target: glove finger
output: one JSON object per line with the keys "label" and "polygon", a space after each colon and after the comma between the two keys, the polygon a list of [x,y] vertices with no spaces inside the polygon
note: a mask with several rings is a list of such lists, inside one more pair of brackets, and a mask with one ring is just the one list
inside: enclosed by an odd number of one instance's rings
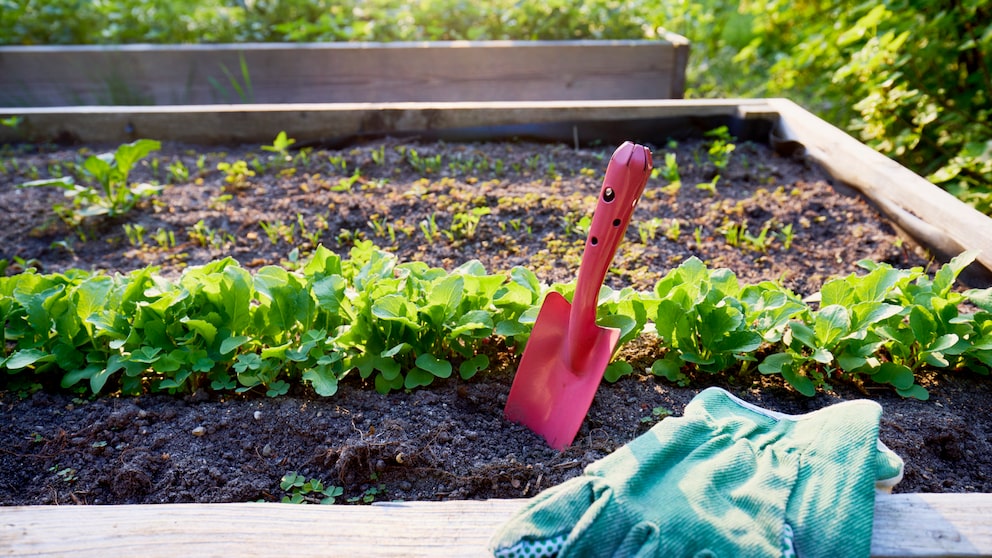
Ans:
{"label": "glove finger", "polygon": [[612,497],[612,491],[599,478],[580,476],[542,492],[503,525],[490,541],[490,548],[497,558],[547,556],[556,556],[567,551],[567,546],[595,521]]}

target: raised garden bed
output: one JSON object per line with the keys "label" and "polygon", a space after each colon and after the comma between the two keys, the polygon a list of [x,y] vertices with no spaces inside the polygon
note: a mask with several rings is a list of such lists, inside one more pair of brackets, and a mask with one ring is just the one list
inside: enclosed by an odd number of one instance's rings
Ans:
{"label": "raised garden bed", "polygon": [[496,101],[580,100],[625,98],[658,99],[683,97],[688,43],[682,36],[670,35],[658,41],[465,41],[443,42],[83,46],[0,46],[0,107],[42,107],[95,105],[187,105],[239,103],[290,103]]}
{"label": "raised garden bed", "polygon": [[[19,190],[3,202],[18,226],[5,244],[22,251],[0,256],[36,260],[45,272],[77,266],[124,270],[153,262],[174,278],[184,267],[234,253],[249,270],[288,259],[293,247],[307,253],[300,226],[314,232],[319,214],[328,221],[322,242],[344,253],[354,236],[363,236],[410,258],[447,268],[478,257],[491,272],[519,263],[535,269],[543,281],[569,280],[574,273],[585,190],[596,191],[604,158],[619,138],[653,143],[658,167],[663,166],[667,138],[675,137],[683,188],[672,194],[660,178],[640,206],[610,284],[648,289],[662,273],[696,255],[714,266],[729,266],[745,283],[780,279],[803,296],[813,294],[828,275],[851,273],[862,256],[902,267],[928,264],[912,239],[939,250],[982,249],[990,224],[921,179],[864,148],[786,101],[744,102],[565,103],[416,106],[287,107],[282,115],[308,115],[271,129],[264,144],[281,128],[302,141],[334,140],[336,151],[314,142],[309,164],[273,165],[237,186],[215,164],[273,157],[253,146],[202,148],[166,144],[159,171],[180,160],[191,176],[165,191],[163,201],[138,213],[148,236],[132,245],[119,222],[90,231],[91,242],[79,242],[46,212],[62,195],[54,190]],[[676,414],[702,384],[720,383],[756,403],[788,412],[800,412],[866,393],[884,404],[883,440],[907,459],[907,477],[897,489],[910,492],[992,492],[989,483],[989,380],[974,374],[929,374],[919,380],[930,390],[931,402],[901,399],[890,388],[840,383],[834,393],[803,398],[782,383],[759,375],[697,376],[689,389],[644,375],[603,386],[576,444],[564,453],[551,452],[528,430],[502,422],[501,411],[514,365],[511,351],[494,344],[493,371],[468,382],[448,381],[426,389],[384,397],[361,389],[353,376],[331,400],[294,390],[292,398],[218,397],[201,392],[178,401],[164,396],[88,402],[41,394],[20,402],[9,394],[3,401],[10,439],[3,446],[20,448],[3,455],[5,503],[111,503],[276,500],[293,491],[279,487],[280,476],[292,471],[345,488],[342,499],[443,499],[527,497],[570,476],[643,430],[661,407]],[[830,176],[801,158],[800,148],[867,196],[909,236],[901,240],[865,200],[832,192]],[[737,136],[730,166],[717,172],[707,154],[710,143],[699,135],[724,124]],[[979,553],[988,537],[953,518],[939,538],[957,537]],[[460,206],[490,208],[471,236],[452,227]],[[75,149],[23,153],[21,170],[73,158]],[[732,245],[726,234],[735,220],[755,237],[769,224],[766,246],[750,240]],[[640,370],[650,363],[653,346],[632,344],[620,356]],[[153,247],[156,228],[175,230],[177,245]],[[122,116],[143,131],[155,112],[129,111]],[[493,142],[512,136],[568,141],[564,144]],[[979,259],[969,280],[981,287],[988,260]],[[26,486],[46,486],[27,501],[13,499]],[[204,108],[201,117],[226,119],[236,113]],[[208,151],[200,184],[195,171],[200,151]],[[653,237],[636,223],[661,219]],[[49,117],[25,113],[25,130]],[[423,165],[439,154],[444,164],[430,172]],[[488,137],[489,143],[461,144],[454,139]],[[788,248],[784,225],[796,226]],[[720,174],[713,193],[701,187]],[[297,221],[293,242],[282,235]],[[151,165],[135,172],[154,178]],[[59,426],[38,424],[47,414]],[[271,241],[262,223],[277,233]]]}

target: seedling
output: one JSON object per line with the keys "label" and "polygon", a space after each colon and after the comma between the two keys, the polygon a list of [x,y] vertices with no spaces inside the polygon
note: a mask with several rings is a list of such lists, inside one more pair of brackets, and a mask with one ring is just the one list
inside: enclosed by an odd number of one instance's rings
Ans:
{"label": "seedling", "polygon": [[72,483],[78,480],[78,474],[75,468],[67,467],[63,467],[57,464],[49,468],[49,471],[53,473],[63,482],[68,483]]}
{"label": "seedling", "polygon": [[651,409],[651,415],[640,418],[640,422],[643,424],[654,424],[667,417],[672,415],[672,411],[663,406],[657,406]]}
{"label": "seedling", "polygon": [[475,237],[479,225],[483,216],[491,214],[491,210],[487,207],[475,207],[468,211],[459,212],[454,214],[452,220],[451,231],[453,238],[459,238],[470,239]]}
{"label": "seedling", "polygon": [[442,166],[442,155],[438,154],[433,156],[422,156],[413,148],[406,149],[406,159],[413,169],[422,175],[433,174],[439,172]]}
{"label": "seedling", "polygon": [[309,479],[295,471],[285,474],[280,481],[280,489],[287,493],[282,499],[282,503],[304,504],[309,503],[318,503],[324,505],[330,505],[335,503],[337,498],[343,494],[343,487],[331,485],[325,485],[321,480],[314,478]]}
{"label": "seedling", "polygon": [[642,244],[647,244],[655,239],[659,228],[663,225],[663,220],[658,217],[654,217],[645,221],[639,221],[637,224],[637,229],[640,240]]}
{"label": "seedling", "polygon": [[[386,489],[385,484],[379,483],[368,488],[359,496],[352,497],[347,500],[350,503],[357,503],[372,504],[378,496],[385,494]],[[378,480],[378,476],[374,473],[370,478],[374,482]]]}
{"label": "seedling", "polygon": [[348,165],[345,157],[341,155],[330,155],[328,161],[332,168],[341,170],[342,171],[346,171]]}
{"label": "seedling", "polygon": [[160,141],[141,139],[134,142],[119,146],[115,152],[89,156],[83,163],[83,169],[87,177],[95,182],[96,186],[76,183],[72,177],[64,176],[59,178],[37,180],[22,184],[18,187],[29,187],[54,186],[64,189],[66,197],[72,200],[71,206],[58,205],[54,207],[57,214],[71,226],[77,226],[86,218],[98,216],[115,217],[126,213],[132,209],[142,200],[156,195],[162,190],[161,186],[144,183],[129,184],[129,174],[140,160],[161,147]]}
{"label": "seedling", "polygon": [[175,247],[176,244],[174,232],[160,227],[154,234],[153,238],[159,247],[168,249]]}
{"label": "seedling", "polygon": [[249,169],[247,161],[239,160],[232,163],[222,161],[217,164],[217,169],[225,174],[224,181],[235,190],[243,190],[249,186],[249,178],[254,177],[257,173],[253,170]]}
{"label": "seedling", "polygon": [[181,160],[176,160],[168,165],[167,170],[169,171],[170,181],[174,184],[187,182],[189,178],[189,170]]}
{"label": "seedling", "polygon": [[227,245],[233,245],[237,239],[230,233],[219,229],[215,229],[209,226],[202,219],[193,226],[187,229],[190,240],[204,248],[222,248]]}
{"label": "seedling", "polygon": [[720,174],[716,174],[710,182],[697,183],[695,188],[706,191],[712,196],[716,196],[717,192],[717,184],[720,178]]}
{"label": "seedling", "polygon": [[277,225],[269,223],[265,221],[260,221],[259,224],[268,238],[268,239],[273,246],[278,243],[280,236],[279,230]]}
{"label": "seedling", "polygon": [[270,145],[265,145],[261,146],[262,150],[274,153],[277,155],[277,159],[282,163],[287,163],[292,162],[293,158],[289,153],[289,148],[296,143],[296,140],[288,137],[285,131],[280,131]]}
{"label": "seedling", "polygon": [[123,228],[130,244],[135,247],[139,247],[145,245],[144,237],[146,230],[144,226],[139,224],[124,224]]}
{"label": "seedling", "polygon": [[708,151],[709,160],[714,167],[718,169],[725,169],[729,162],[730,155],[735,149],[736,146],[732,143],[733,138],[729,133],[727,126],[722,126],[706,133],[705,136],[713,138],[713,140]]}
{"label": "seedling", "polygon": [[665,163],[663,167],[657,168],[652,171],[668,181],[668,185],[661,188],[663,192],[671,196],[677,194],[681,187],[681,179],[676,154],[672,152],[665,153]]}
{"label": "seedling", "polygon": [[331,191],[335,191],[342,192],[351,190],[355,184],[361,180],[361,174],[360,169],[356,168],[350,177],[340,179],[336,185],[331,187]]}
{"label": "seedling", "polygon": [[575,212],[569,212],[561,217],[565,236],[575,236],[582,237],[586,236],[589,227],[591,223],[591,217],[587,214],[579,214]]}
{"label": "seedling", "polygon": [[789,250],[793,241],[794,237],[793,226],[791,222],[780,230],[779,235],[782,242],[782,246],[784,250]]}
{"label": "seedling", "polygon": [[430,242],[436,241],[440,236],[440,229],[436,221],[436,213],[432,213],[428,218],[421,221],[419,226],[426,240]]}
{"label": "seedling", "polygon": [[222,209],[227,203],[233,199],[233,195],[228,193],[226,194],[222,194],[213,197],[208,200],[208,207],[216,211]]}
{"label": "seedling", "polygon": [[385,165],[386,159],[385,149],[385,145],[381,145],[377,148],[372,150],[371,154],[371,158],[374,164],[378,166],[382,166]]}

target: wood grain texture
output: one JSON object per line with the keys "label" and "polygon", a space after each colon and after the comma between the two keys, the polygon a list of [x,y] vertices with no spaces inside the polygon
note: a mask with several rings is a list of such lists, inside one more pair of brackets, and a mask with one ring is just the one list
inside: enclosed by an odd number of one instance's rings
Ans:
{"label": "wood grain texture", "polygon": [[0,47],[0,106],[151,105],[179,105],[245,103],[429,102],[470,101],[633,99],[682,98],[689,42],[674,34],[660,40],[614,41],[457,41],[443,42],[166,45]]}
{"label": "wood grain texture", "polygon": [[[6,556],[141,557],[208,556],[237,557],[326,557],[331,556],[488,557],[487,544],[495,530],[525,504],[526,500],[463,501],[390,503],[370,506],[318,506],[267,504],[176,504],[119,506],[13,507],[0,509],[0,553]],[[879,496],[876,502],[872,557],[992,556],[992,494],[901,494]]]}
{"label": "wood grain texture", "polygon": [[[134,107],[81,106],[74,107],[0,108],[0,117],[20,116],[23,122],[16,128],[0,127],[0,142],[24,141],[123,142],[143,137],[205,145],[239,143],[268,143],[281,129],[300,143],[320,142],[368,134],[393,134],[506,126],[538,126],[548,124],[632,121],[658,118],[673,119],[736,118],[743,106],[768,108],[761,100],[596,100],[590,101],[537,101],[354,103],[221,105]],[[764,117],[760,110],[756,117]]]}

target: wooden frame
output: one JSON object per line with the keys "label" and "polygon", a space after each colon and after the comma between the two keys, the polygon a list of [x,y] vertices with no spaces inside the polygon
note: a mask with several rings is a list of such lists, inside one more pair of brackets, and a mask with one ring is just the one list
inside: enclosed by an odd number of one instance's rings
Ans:
{"label": "wooden frame", "polygon": [[[95,107],[0,109],[0,117],[20,116],[23,121],[16,128],[0,128],[0,142],[35,141],[123,142],[142,137],[198,143],[267,143],[281,129],[300,143],[347,143],[364,137],[386,135],[452,139],[498,139],[528,137],[574,142],[632,140],[659,143],[667,136],[692,135],[723,123],[740,138],[762,140],[791,155],[803,153],[823,166],[836,180],[854,188],[880,209],[904,234],[945,258],[967,249],[980,251],[971,278],[986,285],[992,269],[992,220],[930,183],[785,99],[689,101],[624,100],[297,104],[164,107]],[[0,546],[11,556],[163,556],[188,555],[259,556],[487,556],[486,543],[494,530],[525,502],[524,500],[393,503],[368,507],[329,507],[252,504],[214,504],[66,507],[0,507]],[[880,494],[876,501],[872,556],[992,556],[992,494]]]}
{"label": "wooden frame", "polygon": [[671,33],[660,40],[590,41],[470,41],[371,43],[303,43],[198,45],[36,46],[0,47],[0,106],[157,105],[187,105],[221,103],[272,103],[407,102],[580,100],[624,98],[651,99],[682,98],[689,41]]}
{"label": "wooden frame", "polygon": [[911,171],[866,146],[786,99],[718,100],[625,100],[412,103],[355,103],[243,105],[206,105],[175,107],[80,107],[13,109],[0,107],[0,118],[19,116],[23,121],[15,128],[0,127],[0,142],[35,141],[63,141],[92,143],[129,141],[141,137],[204,144],[268,143],[282,129],[299,144],[344,144],[372,136],[418,136],[426,138],[491,140],[524,137],[574,142],[601,141],[613,143],[627,139],[662,144],[667,136],[692,135],[724,123],[740,138],[770,142],[777,148],[791,153],[802,150],[838,180],[863,194],[906,236],[944,260],[967,250],[978,251],[977,264],[970,267],[963,278],[976,287],[992,285],[992,220]]}
{"label": "wooden frame", "polygon": [[[495,530],[525,504],[526,500],[504,500],[384,503],[370,506],[317,506],[273,504],[177,504],[121,506],[53,506],[0,508],[0,546],[7,556],[63,556],[103,558],[109,556],[173,557],[177,556],[284,557],[364,556],[373,557],[488,557],[487,544]],[[876,497],[871,557],[992,556],[992,525],[987,520],[992,513],[992,494],[881,494]]]}

